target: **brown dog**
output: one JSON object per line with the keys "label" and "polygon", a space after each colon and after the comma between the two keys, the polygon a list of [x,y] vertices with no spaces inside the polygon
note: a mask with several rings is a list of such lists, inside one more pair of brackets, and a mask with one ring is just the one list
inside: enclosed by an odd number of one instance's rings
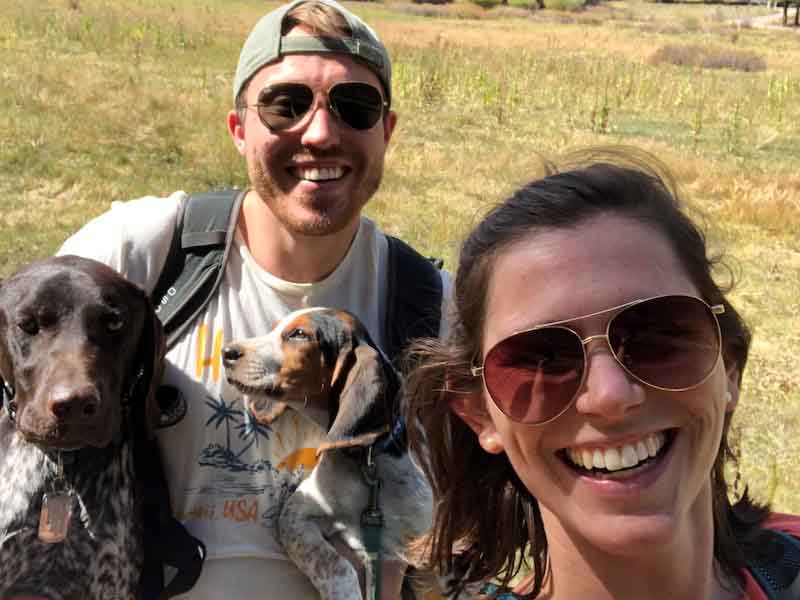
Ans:
{"label": "brown dog", "polygon": [[155,390],[160,379],[163,351],[161,328],[145,292],[105,265],[77,257],[60,257],[33,263],[0,285],[0,375],[4,407],[0,417],[0,599],[38,593],[50,599],[132,599],[137,595],[144,560],[141,491],[137,492],[134,469],[134,445],[147,442],[157,421]]}

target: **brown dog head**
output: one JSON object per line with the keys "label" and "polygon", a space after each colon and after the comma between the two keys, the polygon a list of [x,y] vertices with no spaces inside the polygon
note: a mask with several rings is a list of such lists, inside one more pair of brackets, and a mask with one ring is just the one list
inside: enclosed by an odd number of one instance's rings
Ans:
{"label": "brown dog head", "polygon": [[87,447],[105,447],[121,434],[126,405],[131,405],[136,420],[151,430],[158,423],[155,390],[161,377],[164,349],[161,328],[146,293],[112,269],[95,261],[73,256],[63,256],[32,263],[0,284],[0,375],[4,383],[6,400],[19,432],[28,440],[49,448],[72,449]]}

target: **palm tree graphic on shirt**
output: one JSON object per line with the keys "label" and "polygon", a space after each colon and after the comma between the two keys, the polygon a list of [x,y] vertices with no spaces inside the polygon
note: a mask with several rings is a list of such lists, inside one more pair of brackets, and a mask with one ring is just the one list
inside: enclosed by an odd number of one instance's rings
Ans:
{"label": "palm tree graphic on shirt", "polygon": [[[271,428],[258,422],[252,413],[248,410],[242,410],[233,407],[235,400],[227,404],[223,398],[217,398],[207,395],[205,405],[213,412],[206,422],[206,427],[213,427],[217,430],[224,425],[226,433],[226,443],[224,447],[216,443],[209,444],[200,454],[199,463],[204,466],[209,466],[223,469],[230,472],[255,472],[274,469],[269,460],[261,460],[252,464],[244,462],[241,457],[254,445],[258,447],[261,438],[269,439]],[[245,444],[237,453],[232,449],[231,431],[232,427],[238,432],[238,438]]]}

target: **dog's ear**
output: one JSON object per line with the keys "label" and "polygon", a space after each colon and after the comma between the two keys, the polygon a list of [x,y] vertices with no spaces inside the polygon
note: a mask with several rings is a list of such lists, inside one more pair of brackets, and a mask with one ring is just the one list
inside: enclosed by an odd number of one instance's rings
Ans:
{"label": "dog's ear", "polygon": [[393,380],[394,372],[390,364],[378,350],[367,344],[352,345],[348,350],[342,352],[335,366],[332,390],[334,396],[332,406],[334,410],[338,400],[338,406],[325,443],[320,446],[319,451],[337,448],[368,445],[389,430],[393,416],[393,405],[397,389]]}
{"label": "dog's ear", "polygon": [[[0,400],[2,400],[8,392],[8,390],[15,390],[14,370],[13,363],[8,348],[8,321],[5,309],[2,303],[3,295],[2,280],[0,280]],[[0,401],[0,412],[4,411],[5,402]]]}
{"label": "dog's ear", "polygon": [[135,369],[142,368],[142,375],[136,385],[136,389],[134,393],[134,403],[144,403],[144,425],[148,436],[152,436],[160,424],[161,416],[156,394],[162,379],[166,349],[165,340],[161,323],[156,315],[151,302],[145,295],[143,299],[145,316],[138,344],[135,362]]}

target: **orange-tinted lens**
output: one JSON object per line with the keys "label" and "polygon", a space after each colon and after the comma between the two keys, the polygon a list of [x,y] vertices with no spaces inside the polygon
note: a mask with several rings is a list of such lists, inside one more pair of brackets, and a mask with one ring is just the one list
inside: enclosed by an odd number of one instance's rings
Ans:
{"label": "orange-tinted lens", "polygon": [[485,357],[483,374],[488,392],[500,410],[513,420],[526,423],[540,423],[556,417],[568,407],[578,390],[582,380],[585,359],[580,337],[565,327],[545,327],[512,335],[494,346]]}
{"label": "orange-tinted lens", "polygon": [[687,296],[666,296],[645,301],[626,308],[613,317],[609,325],[609,342],[617,359],[629,373],[648,385],[671,390],[680,390],[690,388],[700,384],[709,376],[718,360],[720,345],[720,337],[716,317],[709,306],[699,299]]}

